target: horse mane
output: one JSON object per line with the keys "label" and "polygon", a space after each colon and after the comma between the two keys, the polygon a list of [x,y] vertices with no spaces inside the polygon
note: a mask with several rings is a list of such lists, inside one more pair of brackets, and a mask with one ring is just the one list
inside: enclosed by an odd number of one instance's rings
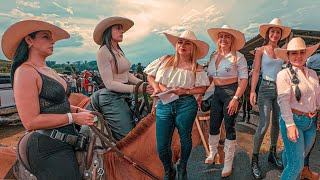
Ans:
{"label": "horse mane", "polygon": [[145,133],[145,132],[155,121],[155,116],[151,114],[148,114],[147,116],[143,118],[133,130],[126,136],[116,144],[116,147],[119,149],[121,149],[133,142],[140,136]]}

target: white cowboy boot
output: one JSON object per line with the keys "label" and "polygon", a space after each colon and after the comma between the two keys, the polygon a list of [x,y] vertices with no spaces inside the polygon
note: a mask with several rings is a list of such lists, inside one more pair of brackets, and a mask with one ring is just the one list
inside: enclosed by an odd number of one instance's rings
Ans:
{"label": "white cowboy boot", "polygon": [[224,166],[222,172],[221,177],[228,177],[232,172],[232,168],[234,157],[236,146],[236,140],[230,140],[226,139],[225,144],[224,150],[225,154]]}
{"label": "white cowboy boot", "polygon": [[220,134],[216,135],[210,135],[209,133],[209,149],[210,151],[208,156],[205,161],[206,164],[213,164],[214,162],[214,158],[217,152],[218,143],[220,138]]}

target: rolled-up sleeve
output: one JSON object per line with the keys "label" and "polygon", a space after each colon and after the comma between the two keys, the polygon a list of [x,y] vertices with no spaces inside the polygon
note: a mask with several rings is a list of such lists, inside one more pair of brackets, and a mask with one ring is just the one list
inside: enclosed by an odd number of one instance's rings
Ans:
{"label": "rolled-up sleeve", "polygon": [[237,63],[238,78],[241,79],[248,79],[248,69],[247,62],[243,54],[240,54],[238,58]]}
{"label": "rolled-up sleeve", "polygon": [[293,126],[291,125],[295,125],[293,118],[293,114],[291,108],[291,102],[290,104],[293,88],[292,90],[291,81],[286,68],[278,73],[276,82],[277,86],[277,90],[278,96],[277,100],[280,107],[281,115],[282,119],[285,121],[286,127]]}

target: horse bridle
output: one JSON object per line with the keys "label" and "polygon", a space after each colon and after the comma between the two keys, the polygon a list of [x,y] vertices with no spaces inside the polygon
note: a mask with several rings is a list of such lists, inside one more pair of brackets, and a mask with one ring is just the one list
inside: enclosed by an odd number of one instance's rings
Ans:
{"label": "horse bridle", "polygon": [[110,127],[109,126],[106,120],[104,120],[103,115],[100,113],[96,111],[93,111],[90,113],[96,116],[97,116],[100,121],[101,126],[100,128],[94,125],[93,126],[89,126],[96,135],[100,138],[102,145],[105,149],[111,148],[112,150],[116,152],[117,155],[124,159],[128,162],[134,167],[141,172],[145,174],[151,178],[155,180],[158,180],[158,178],[142,166],[138,164],[132,160],[120,151],[115,145],[117,142],[112,136]]}

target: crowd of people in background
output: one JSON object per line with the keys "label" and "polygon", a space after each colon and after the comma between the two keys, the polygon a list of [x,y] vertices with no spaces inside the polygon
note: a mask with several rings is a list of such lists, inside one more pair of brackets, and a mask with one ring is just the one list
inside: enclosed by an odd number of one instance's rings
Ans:
{"label": "crowd of people in background", "polygon": [[[96,70],[92,71],[83,70],[85,71],[83,71],[79,73],[69,75],[65,74],[60,74],[60,76],[64,79],[70,84],[72,93],[81,93],[87,96],[91,95],[96,91],[102,88],[104,88],[104,85],[101,79],[100,73]],[[146,81],[146,77],[143,73],[144,68],[140,62],[137,65],[135,64],[132,65],[129,72],[133,74],[136,77],[144,81]]]}

